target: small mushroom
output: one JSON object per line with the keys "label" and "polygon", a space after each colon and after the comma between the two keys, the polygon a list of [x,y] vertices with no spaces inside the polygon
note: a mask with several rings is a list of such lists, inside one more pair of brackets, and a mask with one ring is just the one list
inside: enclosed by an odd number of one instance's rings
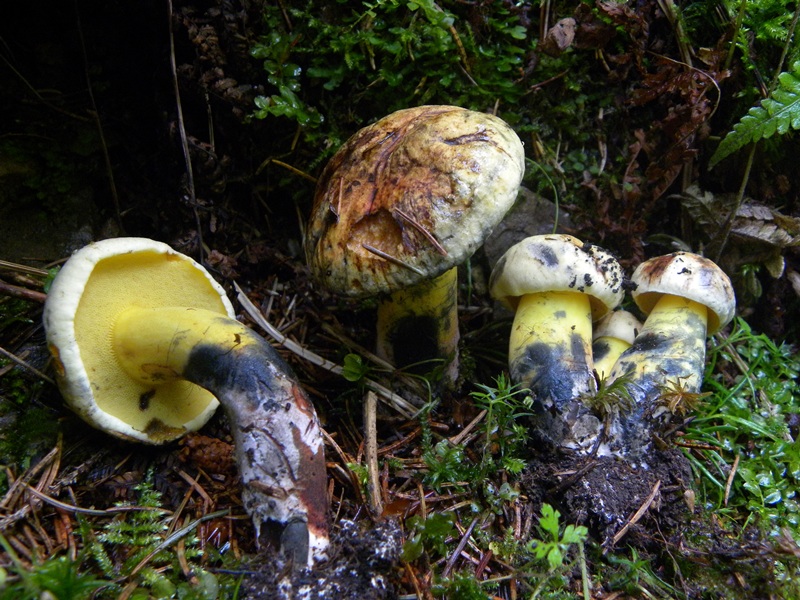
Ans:
{"label": "small mushroom", "polygon": [[621,269],[615,258],[596,246],[584,243],[570,235],[536,235],[525,239],[510,248],[497,263],[490,278],[490,292],[493,297],[515,312],[509,344],[509,368],[512,381],[530,388],[539,414],[539,431],[555,446],[586,450],[594,446],[601,429],[600,419],[591,414],[581,399],[596,391],[591,348],[592,324],[618,305],[623,296]]}
{"label": "small mushroom", "polygon": [[592,352],[595,373],[601,382],[607,378],[615,362],[622,353],[631,346],[642,327],[642,323],[631,313],[625,310],[615,310],[606,315],[594,325],[592,347]]}
{"label": "small mushroom", "polygon": [[327,164],[318,182],[305,245],[308,263],[315,277],[334,292],[354,297],[380,296],[377,321],[377,353],[399,367],[422,363],[430,370],[432,360],[443,363],[445,383],[453,384],[458,374],[457,266],[470,257],[514,202],[524,170],[524,149],[518,137],[506,123],[494,116],[453,106],[424,106],[397,111],[354,134]]}
{"label": "small mushroom", "polygon": [[733,318],[735,311],[735,298],[730,279],[715,263],[701,256],[686,252],[678,252],[648,260],[638,266],[631,278],[634,289],[631,294],[639,308],[648,315],[642,328],[631,347],[622,353],[611,370],[609,380],[626,377],[626,386],[637,407],[628,418],[628,424],[639,440],[632,439],[631,444],[641,452],[649,446],[650,432],[656,419],[669,417],[672,412],[662,400],[665,394],[691,395],[699,392],[702,382],[706,350],[706,335],[715,333]]}
{"label": "small mushroom", "polygon": [[328,540],[326,474],[321,430],[313,407],[285,363],[271,345],[235,319],[233,309],[223,290],[199,264],[162,243],[140,238],[116,238],[90,244],[74,254],[59,272],[48,295],[43,316],[48,345],[53,356],[58,382],[66,401],[80,416],[95,427],[121,438],[156,444],[165,443],[202,426],[221,402],[227,412],[235,442],[237,460],[243,485],[243,501],[257,532],[278,538],[282,549],[299,566],[308,566],[325,557]]}

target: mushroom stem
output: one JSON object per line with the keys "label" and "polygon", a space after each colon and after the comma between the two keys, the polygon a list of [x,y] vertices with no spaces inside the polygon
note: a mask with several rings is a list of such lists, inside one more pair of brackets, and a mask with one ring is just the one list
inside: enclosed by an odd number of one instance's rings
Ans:
{"label": "mushroom stem", "polygon": [[[282,551],[299,567],[313,566],[314,562],[325,558],[328,544],[327,485],[322,434],[313,406],[293,377],[287,364],[267,342],[238,321],[208,310],[182,307],[128,308],[118,316],[112,334],[115,357],[130,376],[145,384],[156,386],[175,379],[185,379],[208,390],[215,395],[226,410],[235,441],[237,461],[243,485],[243,502],[254,523],[257,538],[262,534],[279,543]],[[147,403],[147,393],[140,396],[140,406]]]}
{"label": "mushroom stem", "polygon": [[607,380],[613,366],[621,354],[630,347],[642,328],[642,323],[632,314],[625,310],[617,310],[609,313],[594,325],[592,352],[595,373],[599,382],[611,383]]}
{"label": "mushroom stem", "polygon": [[706,351],[707,307],[690,299],[664,294],[657,302],[630,348],[622,353],[612,368],[607,382],[625,377],[624,385],[634,403],[632,412],[620,415],[621,434],[616,441],[623,446],[617,450],[632,459],[646,458],[651,446],[653,432],[672,418],[672,412],[664,398],[670,395],[684,395],[697,394],[701,387]]}
{"label": "mushroom stem", "polygon": [[707,307],[692,300],[664,293],[656,303],[631,347],[621,354],[612,368],[609,377],[610,382],[624,375],[628,380],[627,387],[636,403],[653,405],[670,385],[687,393],[697,393],[701,387],[706,351]]}
{"label": "mushroom stem", "polygon": [[581,452],[591,451],[602,431],[602,423],[584,403],[583,398],[595,392],[596,385],[593,373],[590,341],[592,324],[590,300],[586,294],[572,292],[541,292],[520,297],[512,329],[509,348],[509,368],[512,381],[529,387],[535,402],[537,429],[544,443],[555,448],[564,448]]}
{"label": "mushroom stem", "polygon": [[528,386],[535,397],[545,402],[551,402],[560,410],[565,404],[594,391],[594,379],[592,374],[591,335],[592,320],[590,302],[587,295],[575,292],[541,292],[520,297],[511,333],[509,347],[509,366],[512,380]]}
{"label": "mushroom stem", "polygon": [[449,388],[455,383],[458,375],[458,345],[459,335],[457,305],[457,268],[453,267],[437,277],[394,292],[379,304],[377,316],[377,354],[400,368],[409,367],[418,372],[427,372],[443,364],[442,381]]}
{"label": "mushroom stem", "polygon": [[621,354],[631,346],[631,344],[618,338],[607,336],[602,336],[593,341],[592,346],[592,350],[594,362],[594,368],[600,382],[606,381],[614,364]]}

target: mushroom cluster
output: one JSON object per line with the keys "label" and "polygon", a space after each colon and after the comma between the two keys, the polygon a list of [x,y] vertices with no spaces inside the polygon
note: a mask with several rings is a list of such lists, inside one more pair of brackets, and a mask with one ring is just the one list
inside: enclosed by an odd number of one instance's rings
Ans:
{"label": "mushroom cluster", "polygon": [[222,288],[201,265],[162,243],[140,238],[116,238],[93,243],[75,253],[57,275],[48,294],[44,314],[47,343],[53,357],[59,386],[69,406],[92,426],[124,439],[162,445],[204,425],[221,402],[226,411],[236,446],[236,458],[243,486],[242,501],[253,521],[257,534],[278,540],[281,550],[298,566],[310,566],[326,557],[329,536],[327,486],[322,434],[315,410],[286,364],[270,344],[235,319],[233,309]]}
{"label": "mushroom cluster", "polygon": [[[533,399],[538,436],[551,447],[601,455],[617,455],[638,461],[648,453],[653,432],[671,418],[671,410],[663,398],[669,393],[696,394],[701,387],[707,336],[725,326],[734,316],[735,300],[730,280],[711,260],[684,251],[651,259],[638,266],[630,280],[633,299],[647,318],[643,325],[629,312],[615,309],[623,299],[623,272],[614,258],[597,247],[564,234],[528,237],[510,248],[496,264],[490,282],[492,296],[515,312],[509,344],[509,369],[512,381],[529,388]],[[586,401],[597,392],[597,381],[609,385],[618,379],[633,406],[611,406],[599,412]]]}

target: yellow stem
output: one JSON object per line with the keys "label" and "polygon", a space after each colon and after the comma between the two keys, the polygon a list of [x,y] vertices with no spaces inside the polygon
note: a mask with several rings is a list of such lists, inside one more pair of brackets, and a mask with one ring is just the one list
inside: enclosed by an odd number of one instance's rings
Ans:
{"label": "yellow stem", "polygon": [[172,380],[184,378],[184,372],[191,353],[199,344],[211,344],[231,351],[244,345],[258,343],[258,339],[247,327],[235,320],[209,310],[181,307],[164,307],[160,308],[129,308],[119,315],[114,327],[113,344],[117,360],[129,375],[143,383],[158,385]]}
{"label": "yellow stem", "polygon": [[633,345],[620,356],[611,371],[609,381],[624,375],[629,377],[633,385],[629,387],[638,397],[637,401],[654,400],[663,392],[664,387],[672,385],[689,392],[698,392],[702,383],[702,373],[704,368],[707,321],[707,308],[702,304],[673,295],[665,294],[657,301]]}
{"label": "yellow stem", "polygon": [[458,344],[459,336],[457,306],[457,268],[452,268],[435,279],[425,281],[415,286],[397,291],[379,304],[377,316],[377,354],[400,368],[418,364],[417,372],[428,372],[444,363],[444,381],[449,384],[454,383],[458,373]]}
{"label": "yellow stem", "polygon": [[530,387],[536,396],[543,398],[549,397],[560,403],[571,401],[594,389],[592,370],[591,345],[591,308],[588,296],[577,292],[547,292],[522,296],[518,305],[509,342],[509,360],[512,379],[517,383]]}
{"label": "yellow stem", "polygon": [[631,346],[631,344],[618,338],[607,336],[601,336],[594,340],[592,345],[594,369],[601,381],[605,380],[610,374],[613,366],[621,354]]}

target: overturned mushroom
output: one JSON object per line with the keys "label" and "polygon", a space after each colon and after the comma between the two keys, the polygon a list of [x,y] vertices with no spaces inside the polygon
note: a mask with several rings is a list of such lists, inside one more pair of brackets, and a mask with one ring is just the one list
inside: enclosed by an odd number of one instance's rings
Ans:
{"label": "overturned mushroom", "polygon": [[631,277],[634,288],[632,295],[637,305],[648,316],[632,346],[621,354],[611,370],[609,380],[626,377],[625,385],[637,407],[627,419],[631,448],[641,453],[650,445],[650,433],[658,420],[667,420],[672,414],[662,399],[667,393],[696,394],[701,388],[706,350],[706,336],[724,327],[733,317],[735,310],[735,298],[730,279],[715,263],[701,256],[684,251],[648,260],[639,265]]}
{"label": "overturned mushroom", "polygon": [[451,106],[423,106],[396,112],[354,134],[328,163],[318,182],[314,205],[307,231],[306,255],[313,274],[333,291],[354,297],[379,296],[377,352],[400,368],[421,362],[430,370],[432,360],[444,363],[444,381],[452,385],[458,374],[457,280],[455,267],[469,258],[514,202],[524,170],[524,152],[520,140],[507,124],[495,116]]}
{"label": "overturned mushroom", "polygon": [[199,264],[162,243],[140,238],[119,238],[93,243],[74,254],[58,274],[48,295],[44,315],[48,345],[53,356],[60,389],[70,406],[92,426],[125,439],[157,444],[167,442],[203,425],[220,401],[226,410],[236,445],[237,461],[243,485],[243,502],[259,534],[278,538],[283,551],[299,566],[308,566],[325,557],[328,540],[326,474],[321,430],[313,407],[295,380],[288,366],[268,343],[236,320],[223,290]]}
{"label": "overturned mushroom", "polygon": [[589,411],[581,399],[596,391],[591,350],[592,323],[617,306],[623,298],[621,267],[612,256],[594,245],[586,244],[571,236],[558,234],[529,237],[512,246],[497,263],[490,279],[490,294],[515,312],[509,346],[509,368],[512,381],[530,388],[539,414],[539,432],[553,445],[574,449],[590,450],[597,441],[601,427],[601,421]]}

